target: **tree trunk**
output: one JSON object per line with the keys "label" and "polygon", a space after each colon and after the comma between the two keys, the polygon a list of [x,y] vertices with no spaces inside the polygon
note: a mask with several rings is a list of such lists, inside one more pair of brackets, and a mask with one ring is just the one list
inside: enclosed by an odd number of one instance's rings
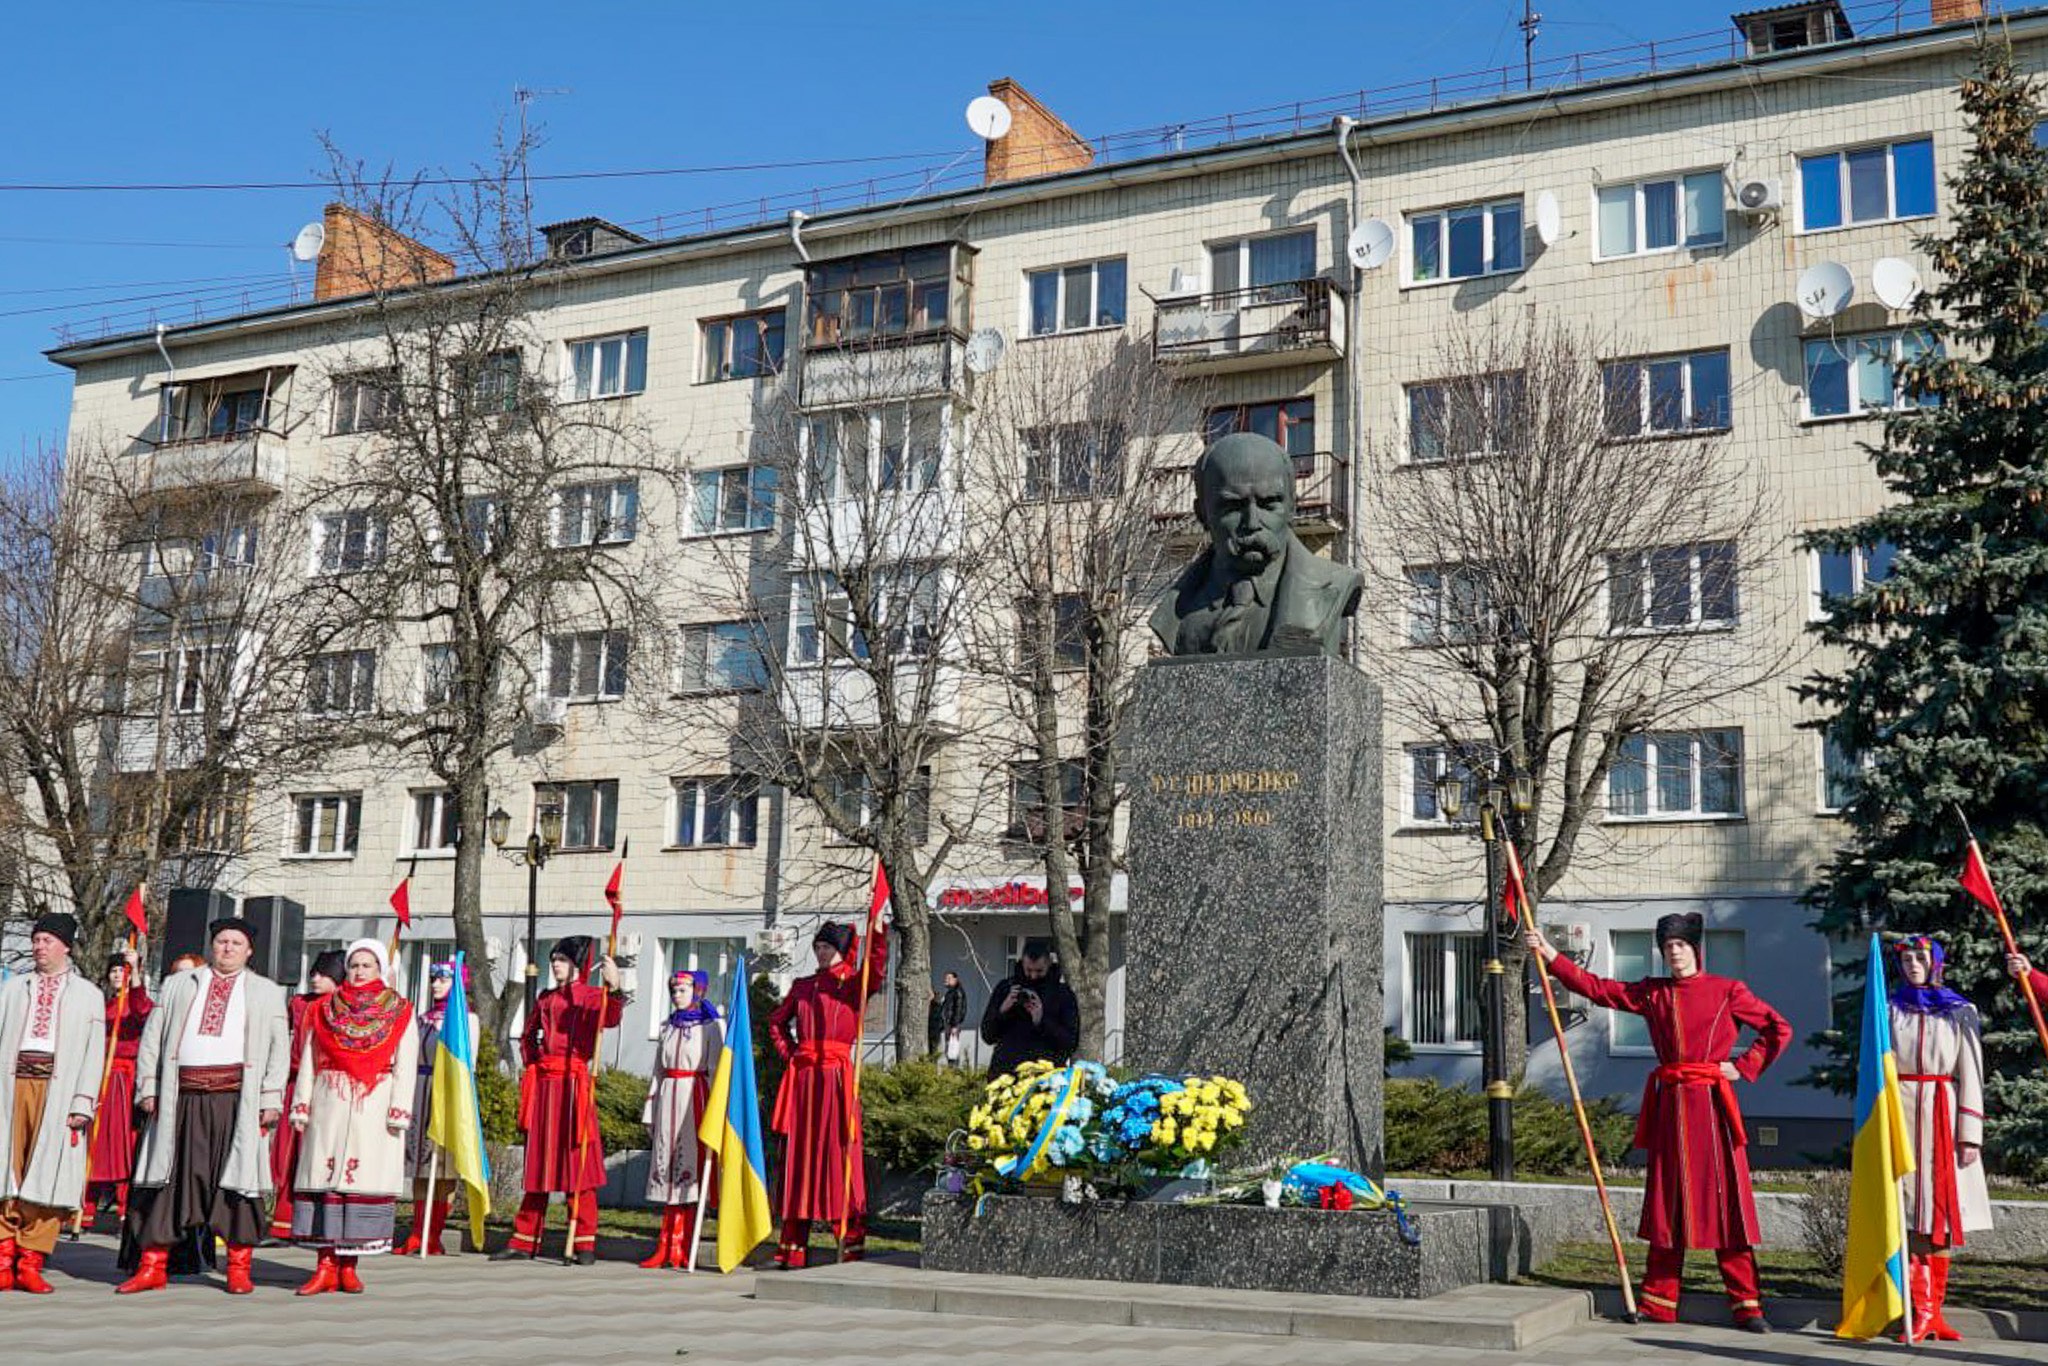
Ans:
{"label": "tree trunk", "polygon": [[[899,1062],[923,1057],[929,1052],[926,1032],[931,986],[931,941],[925,878],[906,860],[899,866],[885,862],[891,873],[891,902],[895,931],[892,952],[895,961],[896,1057]],[[871,982],[871,991],[879,992],[884,984]]]}
{"label": "tree trunk", "polygon": [[456,943],[471,969],[470,1004],[477,1012],[482,1031],[498,1040],[500,1058],[511,1056],[509,1041],[500,1032],[508,1017],[502,1009],[494,971],[488,954],[481,908],[482,861],[486,844],[490,795],[481,767],[463,774],[456,785],[459,828],[463,836],[457,841],[451,912]]}

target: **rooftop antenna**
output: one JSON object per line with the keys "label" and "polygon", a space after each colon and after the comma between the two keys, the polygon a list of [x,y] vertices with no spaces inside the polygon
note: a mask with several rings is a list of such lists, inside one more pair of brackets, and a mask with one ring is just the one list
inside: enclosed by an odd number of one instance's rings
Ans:
{"label": "rooftop antenna", "polygon": [[513,92],[519,125],[518,153],[522,200],[522,228],[529,238],[532,230],[530,183],[528,176],[529,161],[527,107],[536,98],[546,96],[562,96],[574,94],[571,88],[529,88],[515,85]]}
{"label": "rooftop antenna", "polygon": [[315,220],[301,228],[287,248],[291,274],[293,303],[297,303],[297,264],[317,261],[325,242],[324,221]]}
{"label": "rooftop antenna", "polygon": [[1533,89],[1533,47],[1539,32],[1542,15],[1533,9],[1533,0],[1524,0],[1524,13],[1519,25],[1523,33],[1525,56],[1525,89]]}

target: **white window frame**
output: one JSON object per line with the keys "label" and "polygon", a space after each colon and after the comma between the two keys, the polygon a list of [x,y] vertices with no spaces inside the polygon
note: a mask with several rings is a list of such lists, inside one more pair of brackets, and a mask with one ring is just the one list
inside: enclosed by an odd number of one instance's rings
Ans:
{"label": "white window frame", "polygon": [[[570,402],[595,401],[626,397],[645,392],[647,385],[648,349],[648,328],[637,328],[570,340],[566,344],[568,360],[566,370]],[[616,387],[604,388],[605,349],[617,346]],[[631,382],[636,348],[640,373],[640,385],[634,388]]]}
{"label": "white window frame", "polygon": [[[699,336],[703,359],[699,383],[718,383],[736,380],[774,378],[787,366],[788,329],[787,308],[774,308],[700,319]],[[755,327],[764,368],[748,374],[733,374],[733,340],[737,327],[748,323]],[[780,324],[775,330],[781,343],[772,357],[768,343],[770,324]]]}
{"label": "white window frame", "polygon": [[[1797,203],[1798,235],[1832,232],[1891,223],[1919,221],[1939,215],[1942,183],[1931,132],[1867,142],[1795,154],[1793,180]],[[1933,206],[1929,212],[1901,216],[1898,211],[1898,183],[1896,152],[1899,147],[1922,142],[1929,143]],[[1882,148],[1885,158],[1887,214],[1860,220],[1852,217],[1852,188],[1848,160],[1851,154]],[[1841,222],[1824,226],[1809,226],[1805,220],[1806,204],[1805,161],[1827,156],[1837,157],[1837,193],[1842,212]]]}
{"label": "white window frame", "polygon": [[[1925,338],[1922,354],[1940,354],[1942,348],[1923,328],[1906,327],[1802,339],[1801,420],[1807,424],[1851,421],[1936,405],[1907,393],[1901,375],[1907,359],[1903,351],[1903,340],[1914,333]],[[1818,346],[1832,346],[1843,358],[1847,376],[1849,410],[1839,413],[1816,413],[1812,401],[1812,369],[1808,350]],[[1862,404],[1856,389],[1855,347],[1882,339],[1887,345],[1892,395],[1886,404]]]}
{"label": "white window frame", "polygon": [[[1400,1035],[1417,1055],[1453,1056],[1478,1054],[1482,1049],[1485,933],[1469,929],[1409,929],[1402,935],[1402,973],[1400,1015]],[[1434,1031],[1442,1035],[1441,1041],[1423,1042],[1416,1037],[1421,1032],[1416,1000],[1420,952],[1429,946],[1419,941],[1440,940],[1434,947],[1443,977],[1443,1017],[1434,1022]],[[1470,1000],[1461,1002],[1459,960],[1461,951],[1478,959],[1476,988]],[[1472,1012],[1471,1038],[1460,1038],[1459,1016],[1462,1003]]]}
{"label": "white window frame", "polygon": [[[733,774],[698,774],[672,778],[666,820],[666,850],[747,849],[758,847],[761,791],[757,780]],[[724,826],[718,839],[704,839],[706,813],[712,791],[722,786],[726,793]],[[681,826],[686,802],[692,818],[692,828],[696,837],[690,842],[683,842]],[[753,838],[743,838],[747,824],[754,825]],[[751,822],[743,814],[742,808],[751,808]]]}
{"label": "white window frame", "polygon": [[[1402,288],[1423,288],[1454,284],[1460,281],[1520,273],[1528,264],[1525,237],[1528,224],[1522,196],[1449,205],[1403,214]],[[1451,274],[1449,228],[1453,218],[1476,212],[1482,218],[1482,269],[1475,274]],[[1417,232],[1427,223],[1434,223],[1439,273],[1425,278],[1417,276],[1418,254],[1414,248]],[[1512,265],[1496,265],[1500,252],[1498,217],[1509,208],[1515,213],[1516,259]]]}
{"label": "white window frame", "polygon": [[[552,634],[544,638],[540,686],[541,695],[574,703],[614,702],[622,699],[628,689],[632,650],[630,633],[617,628],[601,628]],[[581,686],[586,669],[592,676],[594,687],[587,689]]]}
{"label": "white window frame", "polygon": [[[409,790],[406,814],[405,851],[407,855],[427,859],[455,858],[460,837],[457,792],[451,788],[417,788]],[[442,835],[452,823],[458,826],[444,842]]]}
{"label": "white window frame", "polygon": [[[868,827],[874,820],[872,785],[865,770],[851,774],[838,774],[829,779],[827,785],[828,801],[833,799],[831,794],[840,789],[857,788],[851,795],[857,800],[856,814],[862,827]],[[922,786],[923,821],[922,838],[917,841],[920,848],[930,843],[933,788],[931,770],[927,767],[919,770],[912,783],[912,806],[917,805],[916,790]],[[845,837],[821,815],[818,819],[824,831],[826,845],[845,846],[854,842]]]}
{"label": "white window frame", "polygon": [[[1829,752],[1834,746],[1831,725],[1816,732],[1816,813],[1825,816],[1837,816],[1845,809],[1846,802],[1831,802]],[[1871,766],[1869,754],[1857,754],[1843,747],[1841,751],[1846,765],[1857,775],[1868,772]]]}
{"label": "white window frame", "polygon": [[1421,428],[1416,419],[1417,396],[1430,391],[1441,393],[1445,414],[1443,436],[1447,438],[1458,429],[1449,415],[1451,401],[1469,397],[1477,402],[1483,389],[1487,412],[1474,417],[1474,425],[1484,439],[1498,436],[1509,420],[1502,415],[1503,389],[1510,380],[1516,387],[1516,417],[1525,412],[1528,397],[1526,373],[1517,369],[1476,375],[1452,376],[1408,383],[1403,386],[1401,420],[1405,435],[1401,463],[1425,469],[1459,461],[1497,458],[1503,451],[1494,444],[1469,451],[1447,451],[1428,457],[1418,454],[1416,444]]}
{"label": "white window frame", "polygon": [[421,645],[420,699],[423,709],[459,705],[460,687],[453,674],[457,663],[455,646],[447,641]]}
{"label": "white window frame", "polygon": [[[1207,281],[1210,298],[1221,306],[1240,308],[1257,302],[1277,302],[1301,297],[1302,285],[1317,274],[1316,263],[1321,259],[1319,239],[1313,226],[1288,228],[1213,241],[1208,244],[1204,265],[1211,277],[1218,275],[1215,266],[1217,253],[1228,250],[1234,252],[1236,281],[1229,290],[1222,288],[1220,279],[1212,278]],[[1297,279],[1255,283],[1251,281],[1253,244],[1289,238],[1307,238],[1310,273]],[[1255,297],[1253,290],[1265,291]]]}
{"label": "white window frame", "polygon": [[[1607,441],[1631,441],[1681,437],[1732,430],[1734,387],[1731,356],[1728,348],[1710,348],[1700,351],[1620,358],[1601,363],[1602,434]],[[1728,367],[1728,386],[1720,398],[1725,406],[1725,422],[1711,423],[1699,421],[1700,401],[1695,378],[1695,366],[1700,360],[1718,355]],[[1656,415],[1650,373],[1653,367],[1675,363],[1681,367],[1683,423],[1676,427],[1654,426]],[[1607,429],[1610,400],[1609,374],[1626,366],[1634,371],[1637,406],[1637,430],[1618,434]]]}
{"label": "white window frame", "polygon": [[[563,816],[563,843],[556,853],[608,852],[618,845],[618,800],[620,783],[615,779],[586,779],[533,784],[532,792],[536,819],[540,802],[547,797],[560,803]],[[588,790],[593,831],[600,839],[599,843],[576,845],[568,844],[572,806],[584,789]],[[609,841],[602,840],[608,813],[611,828]]]}
{"label": "white window frame", "polygon": [[[292,815],[284,857],[297,860],[343,861],[355,858],[359,849],[363,800],[361,792],[309,792],[292,794]],[[331,813],[331,820],[323,829],[331,837],[334,848],[318,849],[323,831],[322,812]],[[309,829],[306,818],[310,810],[313,822]],[[302,838],[309,847],[301,848]]]}
{"label": "white window frame", "polygon": [[361,435],[388,429],[398,421],[401,403],[400,376],[395,368],[383,367],[340,375],[333,380],[330,425],[330,435]]}
{"label": "white window frame", "polygon": [[[315,515],[309,574],[315,576],[337,576],[371,571],[379,567],[388,552],[388,520],[377,510],[358,508]],[[359,535],[362,543],[361,557],[351,564],[346,558],[349,541]]]}
{"label": "white window frame", "polygon": [[[1626,1011],[1606,1011],[1608,1056],[1613,1057],[1653,1057],[1657,1054],[1648,1034],[1647,1022],[1642,1017]],[[1616,941],[1618,935],[1642,936],[1648,940],[1649,979],[1667,978],[1670,972],[1656,946],[1654,928],[1621,927],[1608,930],[1607,948],[1609,973],[1617,980],[1641,980],[1622,975]],[[1726,947],[1731,939],[1741,945],[1743,962],[1735,975],[1746,973],[1747,961],[1746,931],[1740,928],[1708,928],[1704,932],[1701,956],[1701,971],[1722,975],[1714,964],[1717,956],[1725,960],[1728,954],[1715,954],[1716,943]],[[1639,1043],[1625,1041],[1620,1037],[1625,1033],[1641,1033],[1643,1041]]]}
{"label": "white window frame", "polygon": [[[859,408],[836,409],[813,414],[803,425],[802,493],[806,498],[823,503],[856,501],[871,491],[882,495],[922,494],[942,489],[952,456],[950,404],[944,401],[913,400]],[[829,469],[822,461],[819,432],[833,432]],[[849,428],[856,428],[861,442],[857,460],[849,460],[850,443],[845,439]],[[830,487],[821,487],[821,473],[830,475]],[[929,446],[915,444],[920,437],[934,442]]]}
{"label": "white window frame", "polygon": [[136,657],[139,669],[156,668],[160,682],[168,691],[170,714],[177,716],[203,715],[207,710],[223,655],[232,652],[233,647],[225,644],[179,646],[170,649],[139,652]]}
{"label": "white window frame", "polygon": [[[833,575],[803,575],[792,580],[789,658],[792,667],[814,667],[836,660],[872,658],[872,644],[852,626],[850,598]],[[874,615],[877,623],[910,633],[904,643],[890,642],[891,655],[898,664],[925,657],[941,645],[935,622],[947,584],[943,565],[913,561],[907,575],[893,576],[881,587],[882,599]],[[804,644],[806,628],[812,633],[810,647]]]}
{"label": "white window frame", "polygon": [[[764,691],[771,680],[768,664],[753,625],[744,620],[684,624],[679,628],[677,660],[673,689],[677,696],[690,696]],[[726,641],[728,651],[736,638],[739,646],[754,657],[757,677],[751,681],[729,682],[722,675],[713,680],[714,642]],[[721,661],[727,656],[722,651],[718,657]]]}
{"label": "white window frame", "polygon": [[[1601,594],[1603,633],[1612,636],[1652,635],[1732,630],[1741,623],[1742,610],[1740,545],[1732,541],[1705,541],[1680,545],[1658,546],[1623,552],[1610,552],[1607,556],[1607,575]],[[1681,551],[1688,555],[1688,620],[1683,623],[1655,623],[1647,620],[1656,603],[1655,584],[1650,565],[1651,558]],[[1726,617],[1706,617],[1704,551],[1725,546],[1729,550],[1730,610]],[[1627,625],[1615,624],[1613,593],[1621,578],[1620,565],[1629,559],[1634,561],[1639,607]]]}
{"label": "white window frame", "polygon": [[[1465,646],[1494,638],[1498,632],[1499,613],[1487,599],[1488,575],[1483,566],[1469,564],[1408,566],[1404,571],[1409,600],[1407,629],[1403,643],[1407,648],[1422,649]],[[1473,584],[1473,617],[1468,621],[1456,613],[1461,604],[1454,593],[1459,583]]]}
{"label": "white window frame", "polygon": [[[308,715],[330,717],[356,716],[374,713],[377,708],[377,652],[373,649],[347,649],[322,652],[311,657],[307,663],[306,689],[302,709]],[[315,708],[315,671],[326,674],[325,691],[330,705]],[[336,674],[345,673],[344,705],[334,705]]]}
{"label": "white window frame", "polygon": [[[1605,822],[1620,824],[1650,824],[1670,822],[1720,822],[1744,820],[1746,813],[1746,746],[1743,731],[1737,727],[1703,727],[1694,729],[1647,732],[1629,738],[1628,742],[1643,741],[1644,813],[1627,813],[1616,810],[1614,782],[1622,770],[1623,761],[1619,755],[1609,772],[1603,802]],[[1724,812],[1700,809],[1704,783],[1703,757],[1710,736],[1721,737],[1723,745],[1732,736],[1734,810]],[[1686,745],[1691,805],[1680,810],[1660,807],[1658,771],[1666,746]]]}
{"label": "white window frame", "polygon": [[[1591,195],[1593,253],[1595,262],[1610,262],[1688,250],[1717,249],[1726,245],[1727,193],[1722,169],[1713,168],[1649,177],[1634,181],[1595,185]],[[1632,205],[1631,237],[1635,245],[1628,251],[1608,253],[1602,241],[1602,196],[1629,191]],[[1686,232],[1686,189],[1691,182],[1712,180],[1721,210],[1718,227],[1712,234],[1690,238]],[[1676,218],[1676,240],[1669,246],[1647,247],[1647,190],[1658,185],[1672,185]]]}
{"label": "white window frame", "polygon": [[[1822,560],[1832,553],[1817,548],[1807,551],[1808,571],[1808,620],[1814,622],[1826,621],[1831,617],[1824,591],[1822,572]],[[1852,581],[1851,594],[1859,593],[1874,582],[1882,582],[1896,572],[1897,550],[1884,543],[1892,552],[1891,563],[1895,568],[1875,580],[1870,577],[1871,559],[1876,546],[1859,546],[1848,555]]]}
{"label": "white window frame", "polygon": [[[688,493],[688,513],[684,520],[684,537],[691,540],[715,536],[748,534],[774,529],[779,471],[773,465],[745,464],[692,471]],[[731,484],[738,483],[744,496],[741,505],[743,513],[737,526],[726,520],[733,506]],[[707,489],[714,512],[709,525],[703,518]]]}
{"label": "white window frame", "polygon": [[[477,494],[465,498],[463,506],[462,533],[480,556],[489,557],[498,546],[501,530],[500,520],[505,511],[504,498],[495,494]],[[442,528],[436,524],[430,534],[428,556],[432,563],[444,565],[453,562],[452,550],[442,534]],[[501,528],[508,533],[510,528]]]}
{"label": "white window frame", "polygon": [[[1129,317],[1129,271],[1127,257],[1118,255],[1031,269],[1025,272],[1022,318],[1018,334],[1028,339],[1120,328],[1127,325]],[[1124,275],[1124,298],[1117,319],[1105,320],[1102,315],[1102,267],[1110,265],[1118,267]],[[1086,270],[1089,294],[1087,315],[1092,321],[1082,326],[1069,326],[1066,321],[1071,277]],[[1042,331],[1036,325],[1037,282],[1046,276],[1053,279],[1053,326]]]}
{"label": "white window frame", "polygon": [[[1401,806],[1396,828],[1428,831],[1470,828],[1477,822],[1480,790],[1485,775],[1466,761],[1458,764],[1464,771],[1464,806],[1460,817],[1455,822],[1446,817],[1436,802],[1434,783],[1454,760],[1452,750],[1439,741],[1407,743],[1403,747],[1400,780]],[[1418,804],[1425,791],[1436,814],[1432,817],[1417,815]],[[1429,784],[1424,787],[1417,769],[1425,763],[1430,769]],[[1459,745],[1459,752],[1472,752]]]}
{"label": "white window frame", "polygon": [[1037,427],[1019,433],[1024,451],[1022,494],[1028,501],[1084,501],[1114,497],[1122,491],[1127,448],[1126,436],[1120,428],[1102,423],[1085,421]]}
{"label": "white window frame", "polygon": [[558,550],[629,544],[637,537],[639,514],[638,478],[623,478],[582,481],[557,488],[550,502],[550,544]]}

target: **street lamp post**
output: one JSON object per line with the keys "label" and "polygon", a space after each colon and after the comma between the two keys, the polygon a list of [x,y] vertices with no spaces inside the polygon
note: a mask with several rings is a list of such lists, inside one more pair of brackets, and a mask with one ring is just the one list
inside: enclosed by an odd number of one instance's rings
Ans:
{"label": "street lamp post", "polygon": [[[536,808],[535,828],[529,832],[523,847],[507,856],[525,865],[527,872],[526,964],[524,969],[526,1018],[532,1020],[537,999],[539,974],[537,951],[537,881],[539,872],[560,844],[563,812],[559,799],[543,798]],[[496,807],[487,818],[488,832],[492,844],[502,853],[510,833],[511,816],[501,807]]]}

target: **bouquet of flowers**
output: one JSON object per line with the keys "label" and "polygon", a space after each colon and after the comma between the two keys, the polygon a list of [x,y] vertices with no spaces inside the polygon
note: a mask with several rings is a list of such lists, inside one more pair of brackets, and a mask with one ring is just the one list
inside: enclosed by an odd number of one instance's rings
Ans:
{"label": "bouquet of flowers", "polygon": [[1071,1175],[1108,1177],[1127,1185],[1144,1176],[1204,1173],[1210,1160],[1241,1141],[1252,1106],[1242,1083],[1221,1076],[1175,1078],[1153,1075],[1118,1082],[1099,1064],[1081,1061],[1060,1069],[1047,1062],[1033,1062],[990,1082],[984,1101],[969,1114],[967,1148],[999,1178],[1037,1184]]}

